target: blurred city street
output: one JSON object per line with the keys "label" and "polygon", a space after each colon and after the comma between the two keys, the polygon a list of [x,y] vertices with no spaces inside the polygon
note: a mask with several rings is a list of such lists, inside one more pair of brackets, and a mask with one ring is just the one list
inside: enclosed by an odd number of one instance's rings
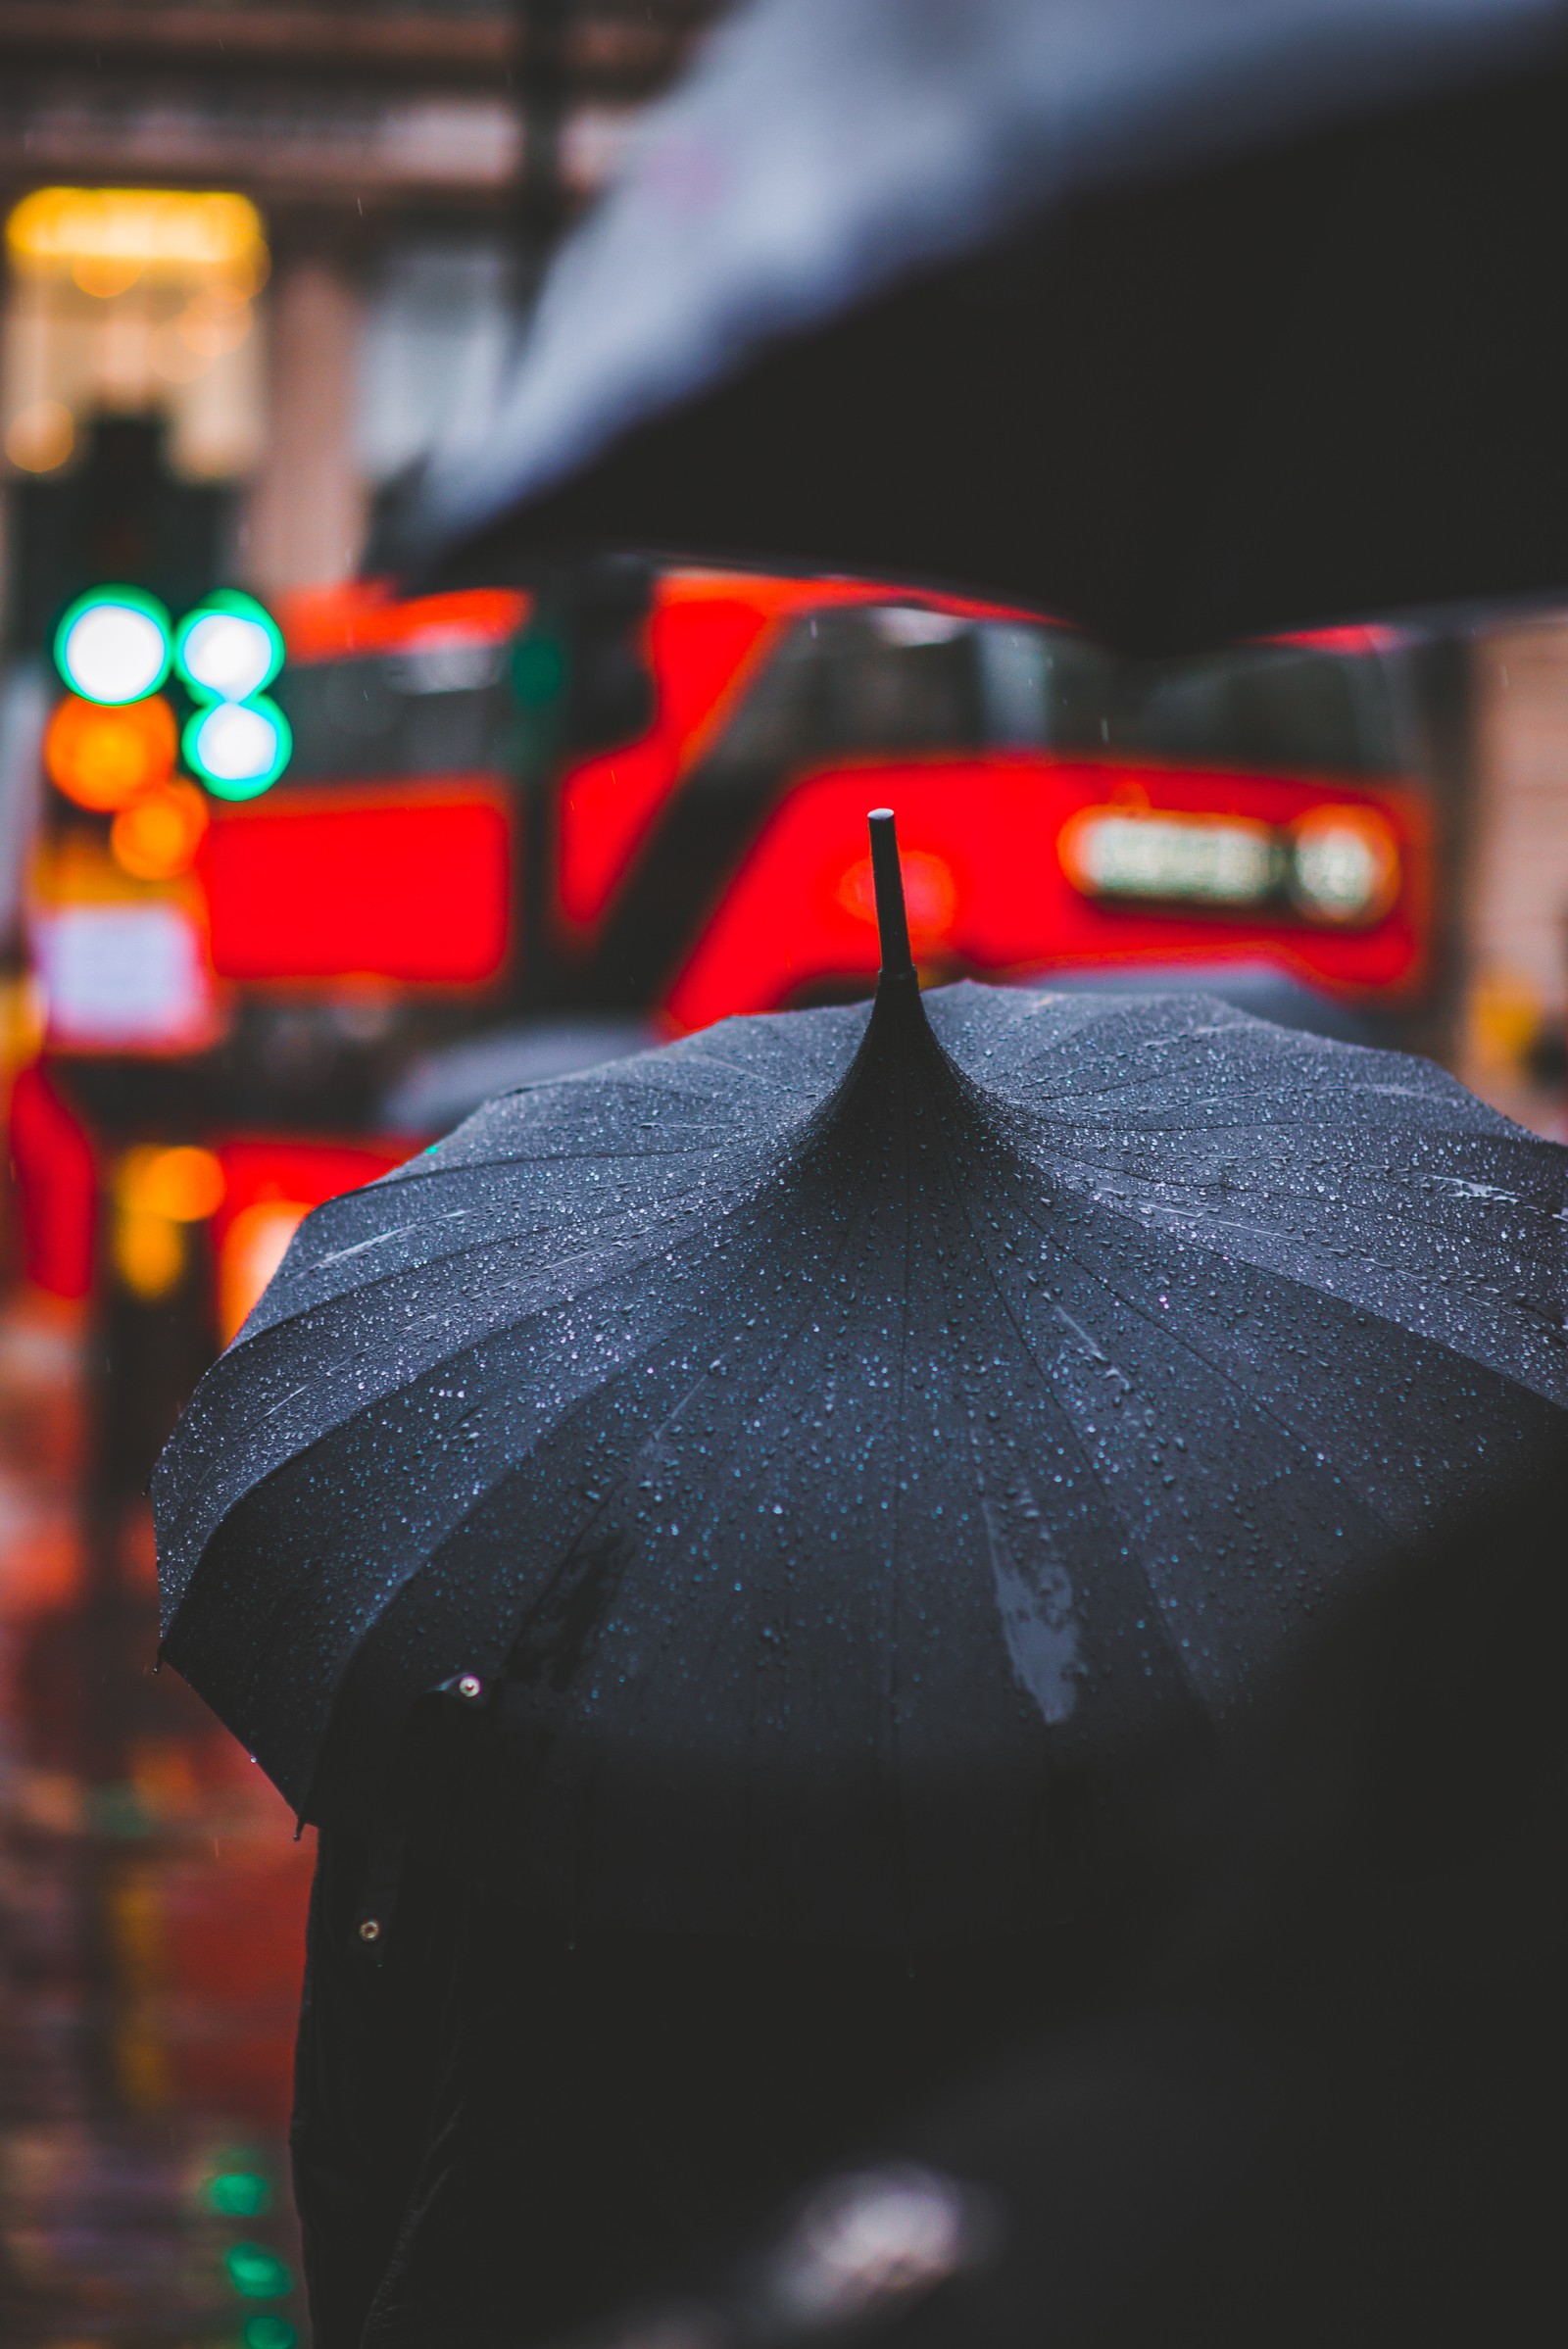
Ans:
{"label": "blurred city street", "polygon": [[138,1515],[116,1541],[84,1521],[81,1454],[91,1395],[81,1315],[45,1299],[10,1299],[0,1323],[0,1662],[4,1677],[0,1798],[0,2335],[9,2343],[140,2345],[241,2339],[252,2349],[287,2349],[300,2324],[283,2142],[310,1852],[273,1790],[173,1675],[153,1677],[156,1614],[149,1529]]}
{"label": "blurred city street", "polygon": [[[449,432],[484,429],[529,339],[552,256],[639,152],[638,124],[703,50],[723,0],[0,0],[0,2349],[310,2349],[286,2143],[315,1834],[175,1671],[160,1669],[151,1477],[196,1384],[240,1333],[308,1215],[406,1164],[496,1094],[575,1074],[740,1016],[866,1003],[881,955],[867,810],[894,807],[913,983],[1128,997],[1194,991],[1308,1038],[1427,1055],[1536,1135],[1568,1142],[1568,610],[1559,594],[1302,609],[1206,636],[1124,637],[1035,591],[1018,603],[963,565],[839,568],[683,535],[538,550],[500,536],[411,567],[406,529]],[[887,403],[801,409],[852,480]],[[663,158],[662,195],[717,220],[724,176],[697,147]],[[1025,312],[999,275],[962,298],[999,333]],[[1322,282],[1338,283],[1337,238],[1372,251],[1349,197],[1325,232]],[[928,446],[894,487],[902,517],[956,452]],[[1049,487],[1068,479],[1081,450],[1066,431],[1030,456]],[[1118,351],[1126,305],[1113,286],[1096,352]],[[982,442],[997,372],[963,391]],[[1210,437],[1273,462],[1226,411]],[[832,208],[796,191],[814,252]],[[1195,518],[1221,504],[1183,456]]]}

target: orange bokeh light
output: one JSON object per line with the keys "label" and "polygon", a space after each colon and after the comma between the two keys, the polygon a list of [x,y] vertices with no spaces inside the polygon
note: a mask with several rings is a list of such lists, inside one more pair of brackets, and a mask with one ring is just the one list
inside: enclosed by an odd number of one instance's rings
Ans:
{"label": "orange bokeh light", "polygon": [[[918,953],[946,944],[958,908],[958,892],[952,866],[941,856],[916,849],[904,849],[900,860],[911,947]],[[838,904],[858,919],[874,926],[876,917],[873,874],[869,857],[860,858],[847,870],[838,888]]]}
{"label": "orange bokeh light", "polygon": [[56,710],[45,734],[44,755],[47,771],[58,788],[77,806],[96,812],[110,812],[123,807],[139,794],[168,781],[178,749],[174,712],[161,695],[119,707],[105,707],[69,695]]}
{"label": "orange bokeh light", "polygon": [[293,1200],[269,1199],[254,1203],[240,1211],[225,1233],[220,1248],[218,1274],[218,1312],[220,1345],[230,1345],[275,1273],[297,1229],[310,1211],[309,1204]]}
{"label": "orange bokeh light", "polygon": [[132,1212],[152,1215],[179,1223],[202,1221],[215,1214],[225,1199],[226,1180],[220,1159],[206,1148],[188,1145],[164,1147],[147,1145],[133,1148],[122,1159],[118,1187],[122,1203]]}
{"label": "orange bokeh light", "polygon": [[202,794],[190,783],[177,777],[137,795],[116,814],[111,831],[111,850],[121,868],[137,879],[155,880],[172,878],[189,869],[210,824],[207,806]]}

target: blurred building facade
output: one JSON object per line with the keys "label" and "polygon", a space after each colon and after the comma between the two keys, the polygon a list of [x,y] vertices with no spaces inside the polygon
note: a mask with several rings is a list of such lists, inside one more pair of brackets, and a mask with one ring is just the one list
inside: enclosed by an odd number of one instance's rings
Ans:
{"label": "blurred building facade", "polygon": [[[715,7],[706,0],[228,0],[228,5],[161,5],[159,0],[0,0],[0,202],[12,220],[0,401],[8,490],[10,634],[14,643],[35,628],[17,546],[17,487],[69,481],[100,418],[134,418],[161,426],[161,455],[174,482],[222,491],[222,568],[267,596],[346,576],[358,560],[370,505],[457,408],[485,398],[547,243],[604,177],[637,107],[669,78]],[[17,221],[16,206],[49,189],[195,191],[244,197],[254,209],[258,240],[222,267],[187,249],[149,260],[83,251],[49,220]]]}
{"label": "blurred building facade", "polygon": [[1476,775],[1464,923],[1468,960],[1468,1011],[1460,1074],[1509,1114],[1568,1141],[1568,618],[1555,614],[1499,626],[1487,632],[1475,647]]}

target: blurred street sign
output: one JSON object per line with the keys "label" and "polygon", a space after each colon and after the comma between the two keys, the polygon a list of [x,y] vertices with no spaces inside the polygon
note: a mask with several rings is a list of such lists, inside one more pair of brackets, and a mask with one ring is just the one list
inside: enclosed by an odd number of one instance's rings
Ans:
{"label": "blurred street sign", "polygon": [[210,979],[198,923],[187,907],[173,902],[73,904],[36,916],[32,931],[34,961],[46,995],[48,1043],[68,1051],[178,1051],[194,1049],[210,1040],[215,1017]]}

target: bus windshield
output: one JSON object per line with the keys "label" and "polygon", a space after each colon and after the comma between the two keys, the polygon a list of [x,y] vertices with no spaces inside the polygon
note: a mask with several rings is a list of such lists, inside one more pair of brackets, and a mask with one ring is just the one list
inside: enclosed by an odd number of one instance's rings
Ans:
{"label": "bus windshield", "polygon": [[1422,763],[1416,724],[1399,686],[1397,653],[1288,643],[1239,647],[1204,658],[1152,661],[1124,658],[1064,630],[1021,622],[959,617],[920,608],[888,604],[824,610],[797,619],[710,757],[715,765],[749,769],[876,753],[927,750],[1025,749],[1293,773],[1386,775],[1414,771]]}

